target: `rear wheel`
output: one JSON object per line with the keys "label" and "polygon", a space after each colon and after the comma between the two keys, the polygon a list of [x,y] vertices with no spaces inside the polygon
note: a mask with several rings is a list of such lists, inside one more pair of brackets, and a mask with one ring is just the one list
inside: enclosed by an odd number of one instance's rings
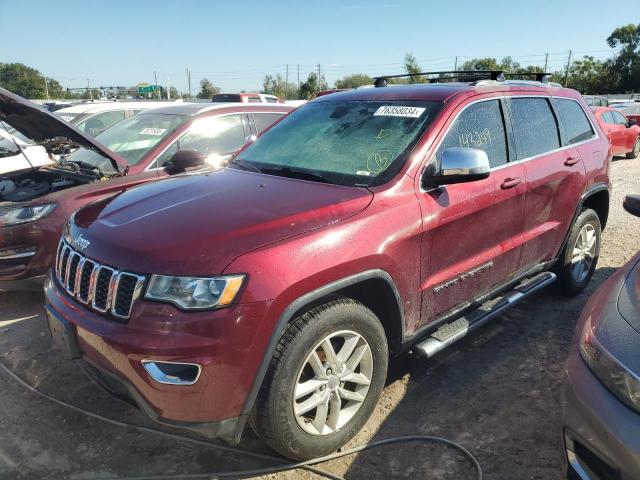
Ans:
{"label": "rear wheel", "polygon": [[558,276],[558,286],[563,294],[570,296],[574,296],[580,293],[588,284],[595,270],[599,256],[601,237],[601,226],[599,218],[596,212],[590,209],[583,209],[572,226],[566,245],[556,265],[556,272]]}
{"label": "rear wheel", "polygon": [[640,136],[638,136],[634,145],[634,147],[632,151],[626,154],[626,158],[630,159],[634,159],[637,158],[640,153]]}
{"label": "rear wheel", "polygon": [[293,320],[288,326],[280,340],[252,412],[250,423],[255,432],[272,448],[287,457],[302,460],[325,455],[338,449],[354,436],[366,422],[378,402],[386,377],[388,354],[386,339],[382,325],[370,309],[352,299],[338,298],[313,309]]}

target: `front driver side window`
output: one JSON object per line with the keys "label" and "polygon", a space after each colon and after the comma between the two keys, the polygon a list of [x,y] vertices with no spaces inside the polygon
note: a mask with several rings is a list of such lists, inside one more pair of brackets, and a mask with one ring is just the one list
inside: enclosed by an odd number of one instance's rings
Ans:
{"label": "front driver side window", "polygon": [[491,168],[496,167],[507,163],[507,147],[505,130],[501,108],[498,100],[489,100],[473,104],[465,109],[459,116],[445,137],[436,154],[436,158],[439,166],[441,152],[449,148],[457,147],[481,149],[487,153]]}
{"label": "front driver side window", "polygon": [[225,155],[233,153],[242,147],[246,137],[241,117],[240,115],[228,115],[226,116],[212,116],[195,120],[187,132],[174,142],[158,159],[157,166],[162,167],[169,167],[171,157],[179,150],[191,149],[199,151],[206,156],[213,155]]}

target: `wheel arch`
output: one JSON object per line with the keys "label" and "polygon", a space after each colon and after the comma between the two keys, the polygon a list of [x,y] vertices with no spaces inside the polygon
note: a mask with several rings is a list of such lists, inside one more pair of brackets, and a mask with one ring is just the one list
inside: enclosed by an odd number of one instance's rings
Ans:
{"label": "wheel arch", "polygon": [[271,338],[251,388],[245,401],[236,430],[236,438],[238,442],[261,387],[275,349],[286,325],[300,314],[322,303],[336,295],[352,298],[362,303],[373,311],[379,319],[384,329],[389,349],[395,352],[399,351],[404,339],[404,316],[400,294],[394,281],[389,273],[380,269],[372,269],[346,277],[322,286],[297,298],[285,308],[273,330]]}

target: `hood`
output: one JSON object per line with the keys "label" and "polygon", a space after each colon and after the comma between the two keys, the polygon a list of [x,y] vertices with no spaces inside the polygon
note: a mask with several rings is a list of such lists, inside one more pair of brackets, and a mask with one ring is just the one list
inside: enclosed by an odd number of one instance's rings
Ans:
{"label": "hood", "polygon": [[222,273],[227,265],[238,256],[266,245],[343,220],[365,209],[374,195],[365,188],[340,186],[260,174],[229,168],[205,173],[178,176],[170,179],[149,183],[86,207],[75,214],[67,234],[71,242],[81,235],[89,242],[84,254],[101,262],[122,269],[138,273],[203,276]]}
{"label": "hood", "polygon": [[70,143],[74,146],[87,148],[94,151],[110,160],[116,170],[120,170],[127,164],[114,153],[90,137],[48,111],[29,101],[0,87],[0,120],[47,149],[48,153],[52,153],[62,143]]}

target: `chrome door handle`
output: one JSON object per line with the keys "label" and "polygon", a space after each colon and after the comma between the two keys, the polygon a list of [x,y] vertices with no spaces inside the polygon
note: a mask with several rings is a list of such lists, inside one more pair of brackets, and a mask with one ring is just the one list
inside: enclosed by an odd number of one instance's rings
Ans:
{"label": "chrome door handle", "polygon": [[522,178],[517,177],[515,178],[509,178],[505,179],[503,183],[501,184],[501,188],[504,190],[516,187],[522,183]]}

